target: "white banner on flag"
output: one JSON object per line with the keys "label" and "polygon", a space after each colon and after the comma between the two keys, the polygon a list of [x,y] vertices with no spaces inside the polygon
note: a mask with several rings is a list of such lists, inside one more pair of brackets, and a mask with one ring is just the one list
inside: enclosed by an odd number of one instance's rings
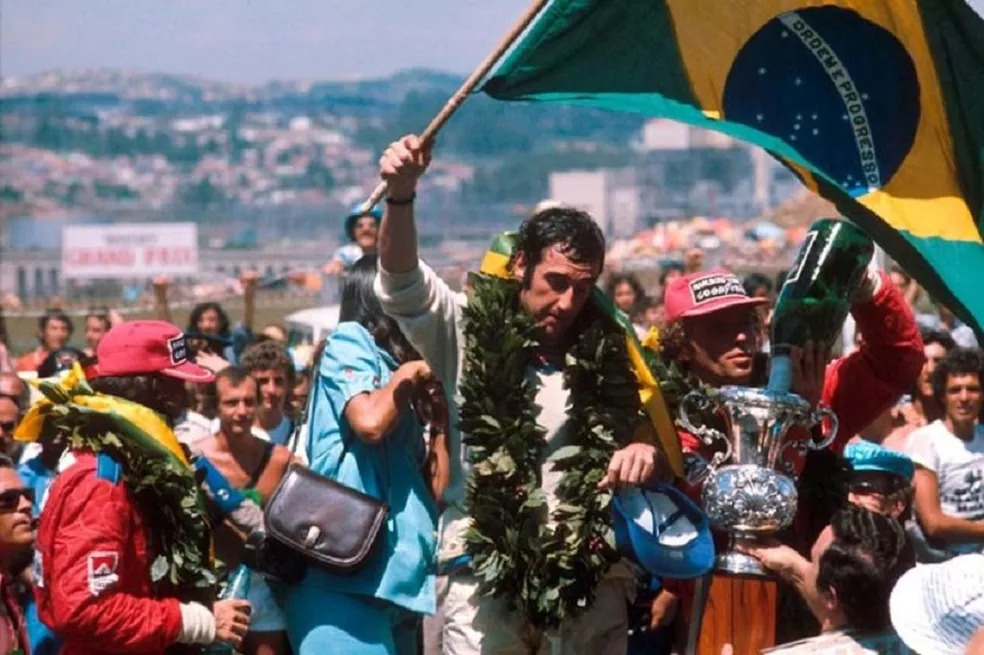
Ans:
{"label": "white banner on flag", "polygon": [[198,274],[197,224],[190,223],[129,223],[98,225],[67,225],[62,230],[62,278],[85,279],[121,279],[144,278],[156,275],[181,275]]}

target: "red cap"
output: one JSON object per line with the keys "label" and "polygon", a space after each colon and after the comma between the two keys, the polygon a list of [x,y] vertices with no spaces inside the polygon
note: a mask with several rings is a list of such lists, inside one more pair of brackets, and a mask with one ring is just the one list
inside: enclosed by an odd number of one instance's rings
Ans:
{"label": "red cap", "polygon": [[672,279],[667,285],[664,296],[664,320],[668,323],[686,317],[700,316],[731,307],[746,305],[760,305],[769,301],[764,298],[755,298],[748,296],[739,278],[728,270],[722,268],[707,272],[700,272]]}
{"label": "red cap", "polygon": [[110,329],[99,343],[96,354],[98,362],[92,367],[90,377],[131,376],[156,373],[192,382],[206,383],[214,381],[214,373],[188,360],[189,349],[184,335],[178,327],[165,321],[142,320],[125,322]]}

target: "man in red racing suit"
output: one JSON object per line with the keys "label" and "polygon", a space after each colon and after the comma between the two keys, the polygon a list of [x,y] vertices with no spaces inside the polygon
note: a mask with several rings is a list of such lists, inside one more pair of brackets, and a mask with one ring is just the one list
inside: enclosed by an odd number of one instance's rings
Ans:
{"label": "man in red racing suit", "polygon": [[[835,412],[839,422],[837,437],[829,449],[839,455],[848,441],[891,405],[913,384],[921,369],[924,358],[922,341],[911,309],[885,274],[871,270],[852,300],[851,311],[863,340],[858,350],[823,367],[827,356],[821,346],[794,352],[794,391],[812,403],[823,402]],[[763,300],[746,296],[737,278],[726,270],[688,275],[674,280],[667,288],[665,300],[665,334],[661,336],[662,355],[682,364],[702,382],[713,387],[728,385],[759,386],[764,382],[764,371],[756,370],[756,359],[759,355],[757,311]],[[713,451],[694,435],[680,429],[679,436],[688,471],[698,470],[713,456]],[[705,303],[696,303],[690,286],[708,283],[707,277],[723,277],[726,291]],[[664,581],[665,590],[680,597],[679,608],[686,621],[691,609],[692,581]],[[796,520],[807,548],[815,535],[812,526],[807,526],[803,502]],[[701,486],[699,479],[692,478],[678,482],[681,488],[699,503]],[[788,450],[797,474],[803,470],[804,459],[798,450]],[[804,430],[800,430],[799,438],[811,438]],[[661,607],[669,605],[664,598]]]}
{"label": "man in red racing suit", "polygon": [[[38,581],[39,615],[65,642],[63,653],[99,651],[101,644],[112,644],[113,650],[124,652],[161,652],[178,641],[182,623],[178,599],[155,599],[152,594],[150,580],[151,556],[143,523],[126,488],[118,479],[118,465],[106,456],[80,452],[63,457],[64,468],[52,485],[39,528],[37,563],[41,575]],[[57,578],[51,579],[50,572],[57,572]]]}
{"label": "man in red racing suit", "polygon": [[[59,464],[59,472],[47,493],[40,515],[35,566],[39,616],[63,642],[62,655],[109,653],[146,653],[197,652],[202,645],[219,641],[237,646],[249,626],[249,604],[241,600],[218,601],[209,607],[198,602],[162,597],[152,588],[151,573],[157,553],[153,552],[151,534],[167,526],[148,524],[128,481],[126,470],[108,451],[112,443],[117,448],[136,447],[119,433],[111,443],[105,436],[106,427],[90,417],[87,421],[68,428],[87,433],[88,444],[103,438],[107,451],[94,453],[95,446],[65,451]],[[210,381],[214,376],[186,359],[187,347],[178,328],[160,321],[137,321],[118,325],[108,332],[98,347],[98,362],[90,378],[93,389],[142,404],[166,417],[176,416],[182,407],[185,380]]]}

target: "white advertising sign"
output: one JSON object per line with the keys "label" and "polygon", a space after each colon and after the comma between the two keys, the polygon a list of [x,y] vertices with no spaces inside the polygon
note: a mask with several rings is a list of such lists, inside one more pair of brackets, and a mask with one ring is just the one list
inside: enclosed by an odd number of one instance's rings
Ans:
{"label": "white advertising sign", "polygon": [[67,225],[62,230],[62,277],[75,279],[110,278],[144,278],[160,274],[175,275],[198,274],[197,224],[191,223],[170,223],[138,224],[127,223],[100,225]]}

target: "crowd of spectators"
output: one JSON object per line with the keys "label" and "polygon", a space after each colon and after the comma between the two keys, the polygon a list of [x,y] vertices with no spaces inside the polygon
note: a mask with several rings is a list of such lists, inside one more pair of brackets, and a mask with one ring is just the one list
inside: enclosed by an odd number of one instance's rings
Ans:
{"label": "crowd of spectators", "polygon": [[[219,476],[253,513],[233,507],[215,522],[216,554],[231,568],[246,560],[242,533],[262,528],[261,510],[291,465],[306,466],[367,494],[403,503],[392,510],[387,535],[370,568],[350,577],[310,569],[301,583],[256,574],[247,600],[251,609],[232,605],[182,611],[172,642],[201,643],[222,639],[250,655],[298,652],[360,652],[373,642],[381,653],[439,652],[441,639],[425,639],[420,616],[441,611],[436,532],[449,482],[449,395],[394,319],[387,315],[372,284],[379,268],[375,246],[381,214],[354,211],[345,224],[352,243],[328,265],[342,279],[339,329],[306,360],[289,351],[284,327],[274,324],[255,330],[255,275],[244,276],[245,314],[235,325],[219,303],[207,302],[194,307],[182,340],[201,375],[168,382],[166,404],[138,397],[164,415],[190,455]],[[863,308],[822,358],[814,398],[836,404],[848,429],[818,470],[816,461],[802,462],[804,495],[809,497],[811,476],[822,478],[828,511],[803,516],[803,539],[760,544],[746,550],[792,589],[807,618],[769,653],[983,653],[984,641],[984,358],[974,331],[937,302],[932,313],[919,312],[921,290],[902,269],[869,274],[870,287],[855,302],[879,307],[876,319],[905,334],[892,342]],[[133,325],[106,308],[95,308],[85,315],[81,339],[70,316],[54,308],[37,319],[37,348],[14,357],[0,319],[0,501],[0,652],[126,652],[117,647],[96,650],[44,590],[40,613],[32,592],[40,581],[35,539],[42,500],[65,469],[66,444],[45,439],[25,447],[12,439],[31,402],[28,378],[56,378],[77,363],[98,381],[100,364],[125,349],[120,330]],[[769,323],[785,277],[752,273],[742,278],[741,320],[715,320],[705,332],[681,293],[705,271],[700,249],[691,249],[680,265],[667,265],[651,289],[630,272],[610,272],[602,284],[616,308],[627,315],[642,343],[681,363],[706,384],[754,383],[759,358],[769,352]],[[629,653],[678,653],[687,620],[688,589],[640,572],[627,641]],[[727,338],[733,322],[737,342],[751,343],[747,370],[715,368],[715,343]],[[154,280],[160,319],[169,319],[167,279]],[[700,457],[700,444],[684,445]]]}

